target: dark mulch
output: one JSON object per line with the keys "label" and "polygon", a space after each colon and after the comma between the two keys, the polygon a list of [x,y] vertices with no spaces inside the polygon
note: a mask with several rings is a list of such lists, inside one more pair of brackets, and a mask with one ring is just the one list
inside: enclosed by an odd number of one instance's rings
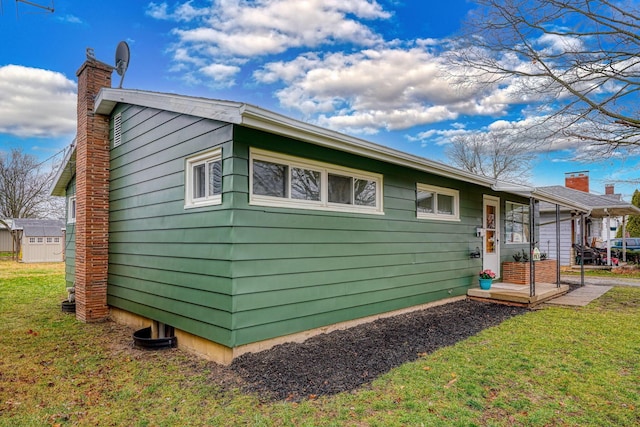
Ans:
{"label": "dark mulch", "polygon": [[259,353],[248,353],[234,360],[230,368],[244,379],[244,390],[272,399],[297,401],[312,396],[329,395],[352,390],[369,383],[378,376],[404,363],[418,359],[422,353],[430,353],[442,347],[454,344],[514,316],[525,313],[528,309],[503,305],[463,300],[415,312],[379,320],[344,330],[340,330],[310,338],[303,343],[287,343]]}

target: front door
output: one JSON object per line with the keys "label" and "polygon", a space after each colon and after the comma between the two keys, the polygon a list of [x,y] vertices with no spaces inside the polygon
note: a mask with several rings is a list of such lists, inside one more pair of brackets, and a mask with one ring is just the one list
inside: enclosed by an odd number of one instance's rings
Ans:
{"label": "front door", "polygon": [[483,269],[490,269],[496,274],[496,278],[500,276],[500,199],[496,197],[485,195],[483,198],[483,226],[484,230],[483,245]]}

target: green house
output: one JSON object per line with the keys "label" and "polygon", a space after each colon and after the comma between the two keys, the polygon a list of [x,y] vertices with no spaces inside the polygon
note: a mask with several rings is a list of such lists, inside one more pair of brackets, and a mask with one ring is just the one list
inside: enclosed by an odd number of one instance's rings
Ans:
{"label": "green house", "polygon": [[[79,103],[88,98],[89,107],[79,106],[79,131],[51,192],[68,198],[66,281],[75,286],[82,320],[90,321],[99,308],[89,294],[103,287],[109,316],[132,325],[171,325],[180,345],[225,364],[244,352],[263,349],[287,340],[300,340],[314,334],[406,310],[465,296],[468,289],[478,286],[478,272],[488,267],[499,274],[501,260],[509,256],[505,248],[528,247],[529,206],[532,198],[558,203],[557,199],[523,186],[507,185],[436,162],[299,121],[248,104],[135,90],[98,87],[94,98],[84,82],[103,64],[89,59],[79,72]],[[105,172],[105,215],[99,218],[89,211],[99,197],[98,184],[82,183]],[[102,253],[105,276],[91,285],[92,253]],[[98,139],[108,168],[90,163],[103,156],[82,147],[86,140]],[[106,222],[105,244],[77,240],[93,234],[100,222]],[[105,137],[94,138],[101,128]],[[89,126],[82,123],[85,110]]]}

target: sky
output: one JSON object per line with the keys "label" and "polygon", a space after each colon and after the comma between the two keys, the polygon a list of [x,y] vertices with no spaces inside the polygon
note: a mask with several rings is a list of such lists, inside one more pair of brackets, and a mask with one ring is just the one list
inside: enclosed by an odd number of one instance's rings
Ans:
{"label": "sky", "polygon": [[[445,65],[442,55],[446,40],[458,33],[473,4],[465,0],[431,1],[389,0],[203,0],[181,1],[112,0],[108,2],[31,0],[42,8],[15,0],[0,0],[0,153],[17,147],[53,165],[75,136],[77,71],[85,60],[87,48],[92,48],[97,59],[112,65],[117,44],[123,40],[128,43],[132,57],[121,87],[244,102],[432,160],[450,164],[444,152],[452,137],[457,135],[519,127],[535,119],[538,109],[521,99],[509,99],[504,88],[493,91],[455,88],[442,72]],[[629,201],[637,185],[621,182],[640,179],[640,158],[634,157],[597,158],[587,163],[575,160],[578,150],[566,142],[560,145],[539,146],[528,183],[536,186],[563,185],[566,172],[589,171],[592,192],[603,194],[605,183],[615,183],[616,191]],[[120,77],[114,72],[112,86],[120,85]]]}

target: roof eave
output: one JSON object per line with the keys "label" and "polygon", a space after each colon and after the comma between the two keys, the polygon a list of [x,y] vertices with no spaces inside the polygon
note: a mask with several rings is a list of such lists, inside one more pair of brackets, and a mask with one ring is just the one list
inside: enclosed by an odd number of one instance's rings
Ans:
{"label": "roof eave", "polygon": [[54,178],[50,193],[53,196],[66,196],[66,188],[73,177],[75,170],[76,144],[76,140],[74,139],[69,147],[68,147],[62,162]]}
{"label": "roof eave", "polygon": [[491,187],[496,181],[417,156],[406,153],[314,125],[296,120],[249,104],[144,91],[124,89],[102,88],[95,101],[95,113],[107,115],[112,113],[118,103],[124,103],[138,105],[232,123],[312,143],[321,146],[368,157],[377,160],[384,161],[487,187]]}

